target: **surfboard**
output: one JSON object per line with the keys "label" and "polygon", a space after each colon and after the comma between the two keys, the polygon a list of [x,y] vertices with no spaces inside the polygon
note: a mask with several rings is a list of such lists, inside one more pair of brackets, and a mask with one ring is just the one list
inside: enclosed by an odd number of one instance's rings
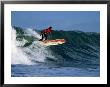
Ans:
{"label": "surfboard", "polygon": [[47,46],[53,45],[57,45],[65,43],[65,39],[56,39],[54,40],[50,40],[40,41],[40,44]]}

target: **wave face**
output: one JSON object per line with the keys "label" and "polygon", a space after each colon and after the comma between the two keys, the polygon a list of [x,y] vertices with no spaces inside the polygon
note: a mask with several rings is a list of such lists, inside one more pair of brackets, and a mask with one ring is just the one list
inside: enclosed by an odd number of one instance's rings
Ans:
{"label": "wave face", "polygon": [[40,63],[49,65],[50,66],[54,66],[52,65],[59,66],[59,67],[62,66],[70,67],[68,66],[81,67],[95,67],[100,65],[100,35],[99,33],[91,32],[72,31],[53,31],[52,34],[50,34],[48,39],[65,39],[66,41],[66,43],[60,45],[52,46],[46,46],[40,45],[38,40],[42,37],[39,35],[39,31],[31,29],[23,29],[19,27],[15,27],[15,25],[12,30],[12,42],[13,46],[12,49],[12,64],[36,64]]}

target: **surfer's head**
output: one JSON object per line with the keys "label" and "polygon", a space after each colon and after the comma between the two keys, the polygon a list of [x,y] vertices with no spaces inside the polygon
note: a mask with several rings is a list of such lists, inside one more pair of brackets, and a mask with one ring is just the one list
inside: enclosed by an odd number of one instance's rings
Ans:
{"label": "surfer's head", "polygon": [[52,29],[51,25],[49,28],[50,29]]}

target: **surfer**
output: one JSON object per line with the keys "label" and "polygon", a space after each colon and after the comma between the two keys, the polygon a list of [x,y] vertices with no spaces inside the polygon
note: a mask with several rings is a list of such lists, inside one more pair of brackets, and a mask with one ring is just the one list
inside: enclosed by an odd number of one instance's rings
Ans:
{"label": "surfer", "polygon": [[47,40],[48,36],[48,34],[52,32],[52,27],[51,26],[46,29],[42,30],[40,35],[42,35],[42,38],[38,41],[43,41],[43,39]]}

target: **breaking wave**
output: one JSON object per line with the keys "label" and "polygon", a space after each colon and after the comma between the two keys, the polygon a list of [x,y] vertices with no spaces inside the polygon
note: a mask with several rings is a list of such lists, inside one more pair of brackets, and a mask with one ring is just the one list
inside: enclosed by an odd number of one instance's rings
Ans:
{"label": "breaking wave", "polygon": [[[28,64],[28,65],[32,64],[36,64],[36,62],[45,62],[46,57],[50,57],[53,58],[55,57],[51,54],[51,50],[50,52],[48,48],[47,50],[45,46],[41,46],[38,41],[38,40],[40,37],[40,35],[36,32],[31,29],[27,29],[23,31],[25,32],[24,36],[21,35],[21,36],[20,35],[21,34],[16,32],[18,32],[17,30],[13,28],[12,31],[12,42],[11,40],[12,44],[12,53],[11,51],[12,55],[11,62],[13,64]],[[30,44],[32,45],[30,45],[26,47],[25,48],[26,43],[29,43],[29,41],[25,39],[26,35],[29,39],[29,35],[30,36],[32,37],[33,36],[37,39]],[[20,36],[21,38],[23,39],[17,39],[17,36]]]}
{"label": "breaking wave", "polygon": [[49,38],[50,39],[65,39],[66,41],[67,42],[61,45],[51,46],[44,46],[38,43],[40,42],[38,41],[41,37],[38,30],[28,29],[23,29],[19,27],[15,27],[15,25],[12,30],[12,64],[39,64],[37,63],[47,64],[50,66],[54,65],[59,66],[67,66],[84,67],[90,67],[99,66],[100,62],[100,57],[99,59],[100,51],[100,35],[99,33],[91,32],[73,31],[53,31]]}

